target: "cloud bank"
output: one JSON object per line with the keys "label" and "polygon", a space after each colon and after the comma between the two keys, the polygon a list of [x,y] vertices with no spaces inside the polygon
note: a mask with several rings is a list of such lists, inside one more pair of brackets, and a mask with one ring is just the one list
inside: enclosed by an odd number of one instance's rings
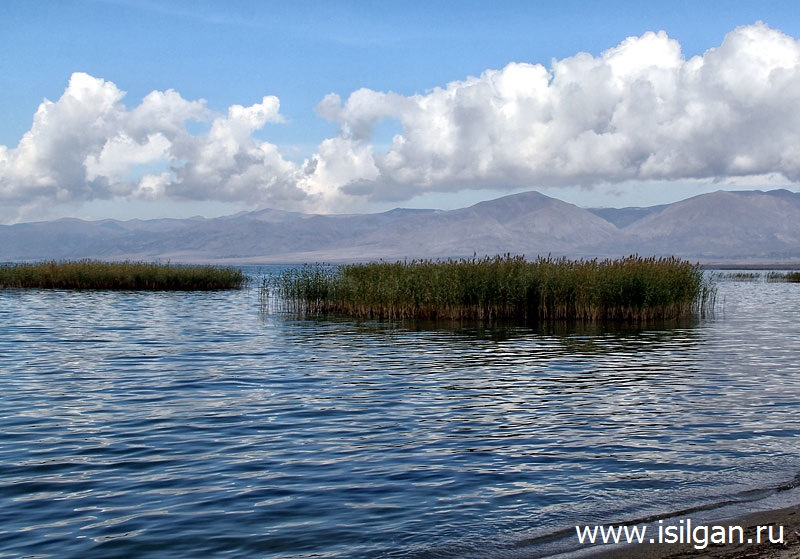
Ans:
{"label": "cloud bank", "polygon": [[[115,84],[83,73],[73,74],[63,95],[56,102],[44,101],[34,116],[32,126],[15,149],[0,145],[0,203],[21,210],[63,202],[73,203],[101,199],[203,200],[240,201],[255,205],[323,211],[345,208],[354,201],[402,201],[427,192],[450,192],[473,188],[588,186],[634,180],[736,179],[777,174],[794,183],[800,180],[800,41],[759,23],[730,31],[720,46],[687,60],[682,56],[680,44],[662,32],[632,37],[597,56],[583,53],[545,65],[516,63],[412,96],[362,89],[351,93],[346,100],[333,93],[321,100],[316,113],[340,126],[337,136],[322,140],[316,152],[300,164],[284,158],[276,145],[255,138],[268,125],[283,125],[277,97],[267,96],[252,106],[231,105],[226,114],[213,114],[203,100],[189,101],[173,90],[151,92],[139,105],[129,109],[121,102],[125,94]],[[378,123],[394,119],[402,128],[387,148],[378,149],[374,136]],[[205,122],[200,133],[192,122]]]}

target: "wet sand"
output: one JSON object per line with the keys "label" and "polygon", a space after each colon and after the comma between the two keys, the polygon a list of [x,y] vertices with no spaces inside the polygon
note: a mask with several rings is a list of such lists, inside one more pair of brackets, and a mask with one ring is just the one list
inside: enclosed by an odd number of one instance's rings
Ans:
{"label": "wet sand", "polygon": [[719,559],[800,559],[800,505],[788,508],[755,513],[731,520],[707,522],[708,526],[740,526],[744,528],[746,536],[756,533],[756,526],[776,526],[774,534],[778,536],[777,527],[784,526],[784,544],[763,543],[718,545],[710,544],[705,549],[699,550],[694,549],[691,544],[650,544],[632,545],[605,551],[598,549],[598,553],[589,555],[589,559],[685,559],[703,557]]}

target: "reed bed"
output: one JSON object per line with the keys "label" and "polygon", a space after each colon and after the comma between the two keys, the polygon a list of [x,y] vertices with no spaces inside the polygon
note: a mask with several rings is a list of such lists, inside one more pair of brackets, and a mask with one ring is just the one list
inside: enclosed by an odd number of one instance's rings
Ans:
{"label": "reed bed", "polygon": [[674,258],[646,258],[635,256],[614,260],[577,260],[542,258],[530,262],[519,256],[508,255],[481,259],[440,261],[382,262],[338,266],[310,265],[288,270],[274,280],[272,286],[286,311],[303,315],[338,314],[364,319],[420,319],[424,320],[521,321],[529,323],[558,320],[637,322],[678,318],[704,311],[713,305],[714,289],[704,278],[699,266]]}
{"label": "reed bed", "polygon": [[731,281],[746,282],[757,282],[761,280],[762,276],[760,273],[754,272],[733,272],[729,273],[720,273],[715,276],[721,280]]}
{"label": "reed bed", "polygon": [[772,282],[783,282],[800,283],[800,271],[796,271],[794,272],[788,272],[784,273],[776,272],[772,272],[767,275],[767,281]]}
{"label": "reed bed", "polygon": [[138,262],[105,262],[93,260],[80,260],[78,261],[54,261],[35,263],[15,264],[0,266],[0,288],[34,288],[49,289],[181,291],[234,289],[243,287],[247,281],[247,277],[241,270],[234,268],[219,268],[212,266],[191,266]]}

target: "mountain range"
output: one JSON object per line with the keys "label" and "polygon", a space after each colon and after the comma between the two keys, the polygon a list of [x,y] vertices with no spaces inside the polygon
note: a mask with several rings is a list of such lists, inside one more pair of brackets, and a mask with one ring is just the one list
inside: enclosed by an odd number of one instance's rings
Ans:
{"label": "mountain range", "polygon": [[245,263],[343,262],[361,260],[466,257],[512,253],[534,258],[538,255],[566,256],[573,258],[614,257],[632,254],[663,256],[673,255],[704,263],[800,263],[800,194],[786,190],[756,191],[718,191],[666,205],[638,208],[612,208],[586,209],[531,191],[479,203],[469,207],[449,211],[401,209],[372,214],[320,215],[267,209],[214,218],[86,221],[72,218],[0,226],[0,261],[12,262],[51,259],[155,260],[176,262]]}

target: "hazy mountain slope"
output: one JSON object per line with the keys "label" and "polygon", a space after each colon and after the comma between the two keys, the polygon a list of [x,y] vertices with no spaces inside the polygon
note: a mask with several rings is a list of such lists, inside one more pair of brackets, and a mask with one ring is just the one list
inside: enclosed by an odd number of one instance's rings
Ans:
{"label": "hazy mountain slope", "polygon": [[85,221],[74,219],[0,226],[0,260],[13,261],[47,259],[74,259],[78,258],[188,260],[246,259],[310,251],[317,251],[352,245],[353,239],[397,221],[436,212],[432,210],[413,210],[395,209],[385,213],[324,216],[271,210],[248,212],[212,219],[195,218],[184,220]]}
{"label": "hazy mountain slope", "polygon": [[467,208],[438,213],[403,222],[397,222],[364,238],[359,244],[360,251],[375,254],[390,254],[394,257],[452,257],[506,253],[525,254],[532,257],[541,254],[572,254],[579,247],[600,239],[609,241],[619,234],[614,226],[581,208],[546,196],[536,192],[527,192],[480,203]]}
{"label": "hazy mountain slope", "polygon": [[0,226],[0,260],[10,261],[53,259],[110,258],[135,252],[142,246],[160,239],[174,236],[176,232],[194,227],[199,223],[205,222],[205,218],[176,219],[138,220],[120,221],[114,220],[86,221],[68,218],[49,222],[24,223],[8,226]]}
{"label": "hazy mountain slope", "polygon": [[429,214],[434,211],[404,210],[398,209],[378,214],[330,215],[316,215],[296,214],[295,218],[275,220],[273,215],[264,220],[264,212],[257,212],[240,215],[234,218],[219,218],[186,230],[170,239],[162,239],[158,245],[147,247],[150,252],[169,256],[176,259],[194,259],[199,256],[206,259],[249,259],[267,256],[269,260],[282,260],[281,255],[302,253],[312,251],[328,251],[353,245],[360,236],[379,230],[391,223]]}
{"label": "hazy mountain slope", "polygon": [[800,194],[780,190],[768,192],[755,191],[739,192],[719,191],[698,196],[672,204],[633,223],[623,230],[628,237],[628,243],[635,244],[640,253],[677,254],[696,257],[728,259],[751,258],[785,258],[800,257]]}
{"label": "hazy mountain slope", "polygon": [[587,208],[588,211],[609,222],[619,228],[623,228],[649,215],[659,211],[666,207],[666,205],[656,205],[658,206],[642,207],[608,208]]}
{"label": "hazy mountain slope", "polygon": [[586,210],[535,192],[512,195],[451,211],[398,209],[378,214],[314,215],[268,209],[211,219],[202,218],[89,222],[73,219],[0,226],[0,261],[85,258],[223,262],[288,262],[472,256],[511,253],[534,257],[538,255],[581,257],[620,256],[631,253],[679,256],[699,260],[800,260],[800,194],[785,191],[715,192],[668,205],[645,208]]}

